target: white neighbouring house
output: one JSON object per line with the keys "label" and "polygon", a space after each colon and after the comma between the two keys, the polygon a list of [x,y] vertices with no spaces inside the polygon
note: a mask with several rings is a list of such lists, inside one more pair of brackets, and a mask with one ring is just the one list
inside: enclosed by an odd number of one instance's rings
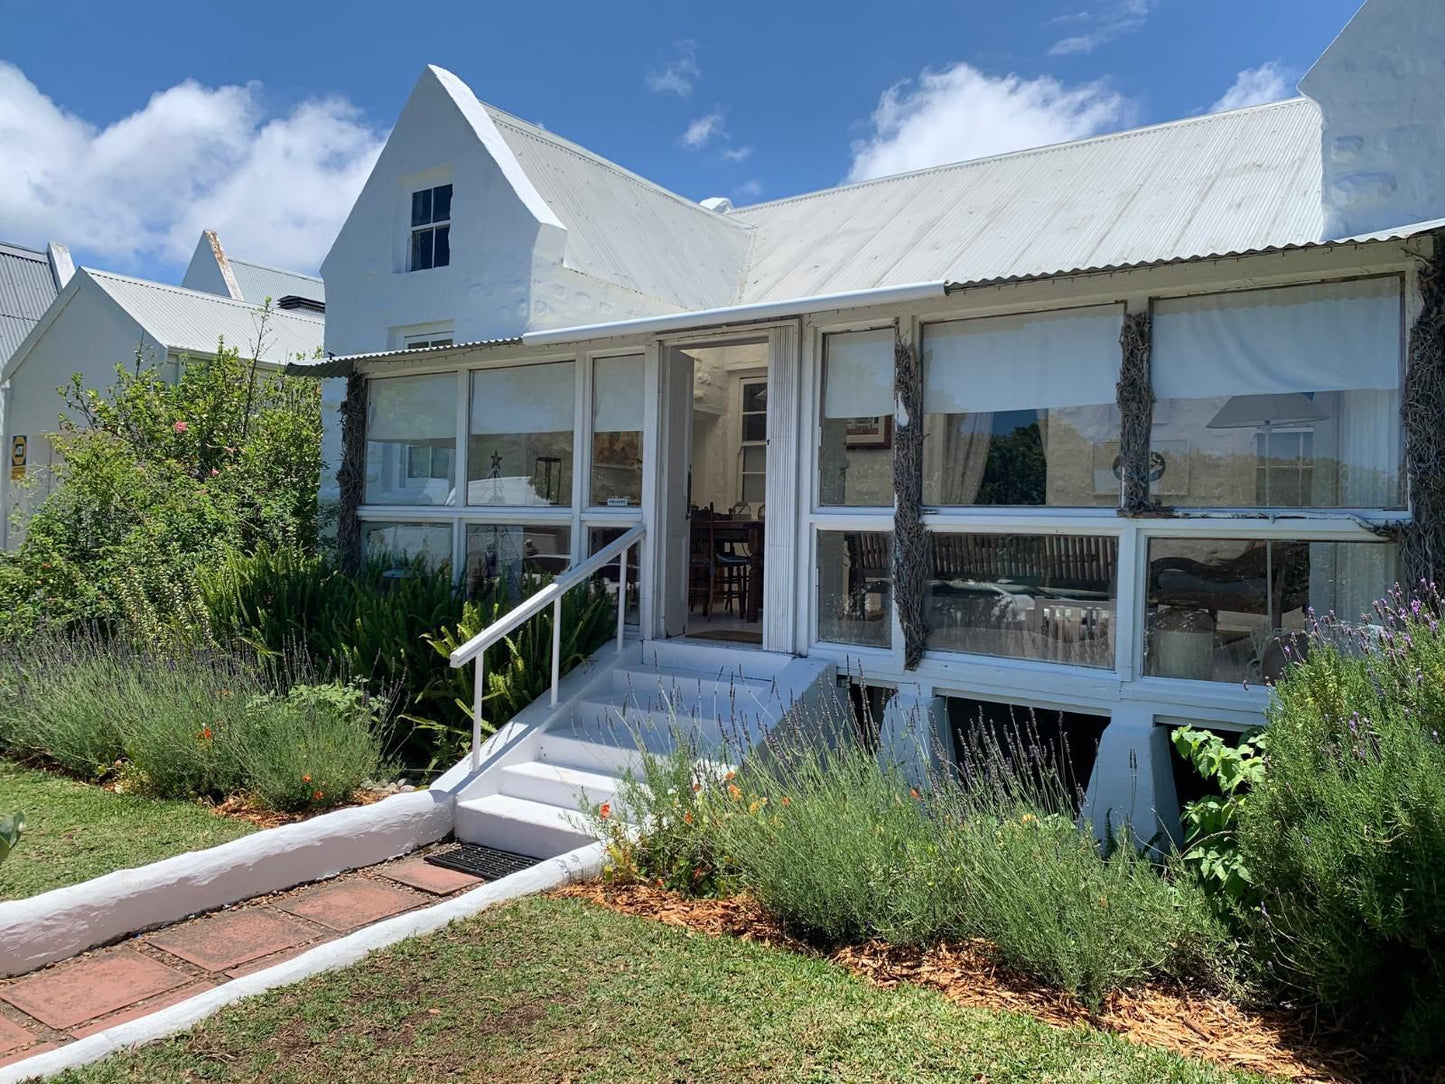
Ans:
{"label": "white neighbouring house", "polygon": [[[886,746],[921,719],[946,752],[973,727],[1027,707],[1071,737],[1094,821],[1178,832],[1168,728],[1183,723],[1239,730],[1262,722],[1268,687],[1313,609],[1359,618],[1403,574],[1400,545],[1428,479],[1407,476],[1401,409],[1407,336],[1424,304],[1420,284],[1445,226],[1445,125],[1445,9],[1431,0],[1370,0],[1288,100],[739,207],[688,201],[552,133],[481,103],[454,74],[425,69],[322,269],[330,296],[326,330],[327,446],[357,481],[322,493],[340,507],[344,547],[423,553],[468,577],[577,566],[624,531],[639,528],[633,639],[565,679],[555,701],[535,703],[456,772],[459,836],[537,855],[576,841],[565,815],[579,791],[604,796],[625,756],[604,725],[621,707],[653,708],[658,687],[713,737],[737,723],[780,725],[791,697],[813,695],[843,674],[881,715]],[[913,530],[921,515],[921,546],[895,549],[894,530]]]}
{"label": "white neighbouring house", "polygon": [[[25,447],[25,463],[0,473],[0,549],[16,549],[22,540],[25,511],[51,492],[56,451],[46,436],[58,430],[64,404],[57,390],[79,372],[87,387],[102,389],[114,384],[116,365],[152,364],[173,380],[185,360],[214,357],[220,340],[274,369],[301,358],[315,358],[323,344],[324,290],[318,278],[228,260],[213,231],[205,231],[180,287],[83,267],[73,271],[0,369],[0,433],[9,456],[18,437]],[[268,297],[273,309],[263,322],[262,314]]]}

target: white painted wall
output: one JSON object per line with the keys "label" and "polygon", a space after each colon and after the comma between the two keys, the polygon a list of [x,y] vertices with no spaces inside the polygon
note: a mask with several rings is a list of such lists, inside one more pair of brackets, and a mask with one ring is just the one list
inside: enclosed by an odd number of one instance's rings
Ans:
{"label": "white painted wall", "polygon": [[0,508],[5,512],[0,529],[0,548],[15,549],[23,540],[23,528],[13,521],[18,509],[21,515],[51,491],[50,471],[55,456],[44,435],[57,432],[64,404],[57,390],[79,372],[87,387],[104,388],[114,383],[116,364],[133,365],[137,348],[149,362],[163,363],[167,353],[98,286],[82,274],[71,293],[56,300],[60,309],[37,325],[35,339],[17,351],[10,370],[4,404],[3,427],[7,469],[10,440],[15,435],[27,435],[29,447],[26,484],[13,482],[8,469],[0,471]]}
{"label": "white painted wall", "polygon": [[1300,83],[1300,90],[1319,104],[1322,111],[1322,180],[1326,238],[1346,237],[1445,216],[1445,114],[1440,105],[1445,96],[1445,6],[1437,0],[1369,0]]}

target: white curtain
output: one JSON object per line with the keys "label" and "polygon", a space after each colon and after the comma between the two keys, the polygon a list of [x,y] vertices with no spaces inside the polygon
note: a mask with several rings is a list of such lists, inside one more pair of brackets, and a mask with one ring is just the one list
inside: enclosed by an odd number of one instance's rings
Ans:
{"label": "white curtain", "polygon": [[1157,301],[1153,314],[1152,380],[1156,397],[1185,399],[1366,389],[1393,390],[1399,387],[1402,327],[1400,279],[1390,277]]}
{"label": "white curtain", "polygon": [[894,331],[889,329],[826,335],[824,417],[834,419],[872,417],[892,414],[894,409]]}
{"label": "white curtain", "polygon": [[961,415],[926,414],[924,425],[924,503],[940,505],[968,505],[975,502],[984,475],[993,425],[993,415],[989,413]]}
{"label": "white curtain", "polygon": [[478,371],[472,374],[470,431],[474,434],[508,434],[570,432],[574,427],[575,383],[575,362],[565,362],[513,367]]}
{"label": "white curtain", "polygon": [[620,357],[598,358],[594,364],[593,375],[594,433],[640,431],[643,427],[643,398],[644,356],[639,354]]}
{"label": "white curtain", "polygon": [[457,378],[454,372],[430,375],[372,379],[368,383],[368,401],[366,437],[369,441],[416,444],[455,444],[457,426],[456,411]]}

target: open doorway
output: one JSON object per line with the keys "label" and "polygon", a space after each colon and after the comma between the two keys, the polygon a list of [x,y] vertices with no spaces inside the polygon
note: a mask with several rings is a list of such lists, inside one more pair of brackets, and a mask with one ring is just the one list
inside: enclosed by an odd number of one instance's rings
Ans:
{"label": "open doorway", "polygon": [[677,347],[675,352],[691,362],[691,386],[688,454],[691,462],[687,493],[688,553],[685,635],[691,637],[761,644],[762,622],[768,455],[768,389],[769,345],[767,339]]}

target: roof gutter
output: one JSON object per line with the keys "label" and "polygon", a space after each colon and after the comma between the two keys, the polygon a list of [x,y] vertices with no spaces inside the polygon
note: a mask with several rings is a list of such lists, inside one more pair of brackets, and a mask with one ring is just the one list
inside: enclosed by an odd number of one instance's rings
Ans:
{"label": "roof gutter", "polygon": [[522,343],[529,346],[550,346],[596,339],[687,331],[791,317],[837,309],[882,304],[895,304],[944,297],[946,290],[946,282],[938,281],[876,288],[787,300],[691,311],[682,313],[523,333]]}

